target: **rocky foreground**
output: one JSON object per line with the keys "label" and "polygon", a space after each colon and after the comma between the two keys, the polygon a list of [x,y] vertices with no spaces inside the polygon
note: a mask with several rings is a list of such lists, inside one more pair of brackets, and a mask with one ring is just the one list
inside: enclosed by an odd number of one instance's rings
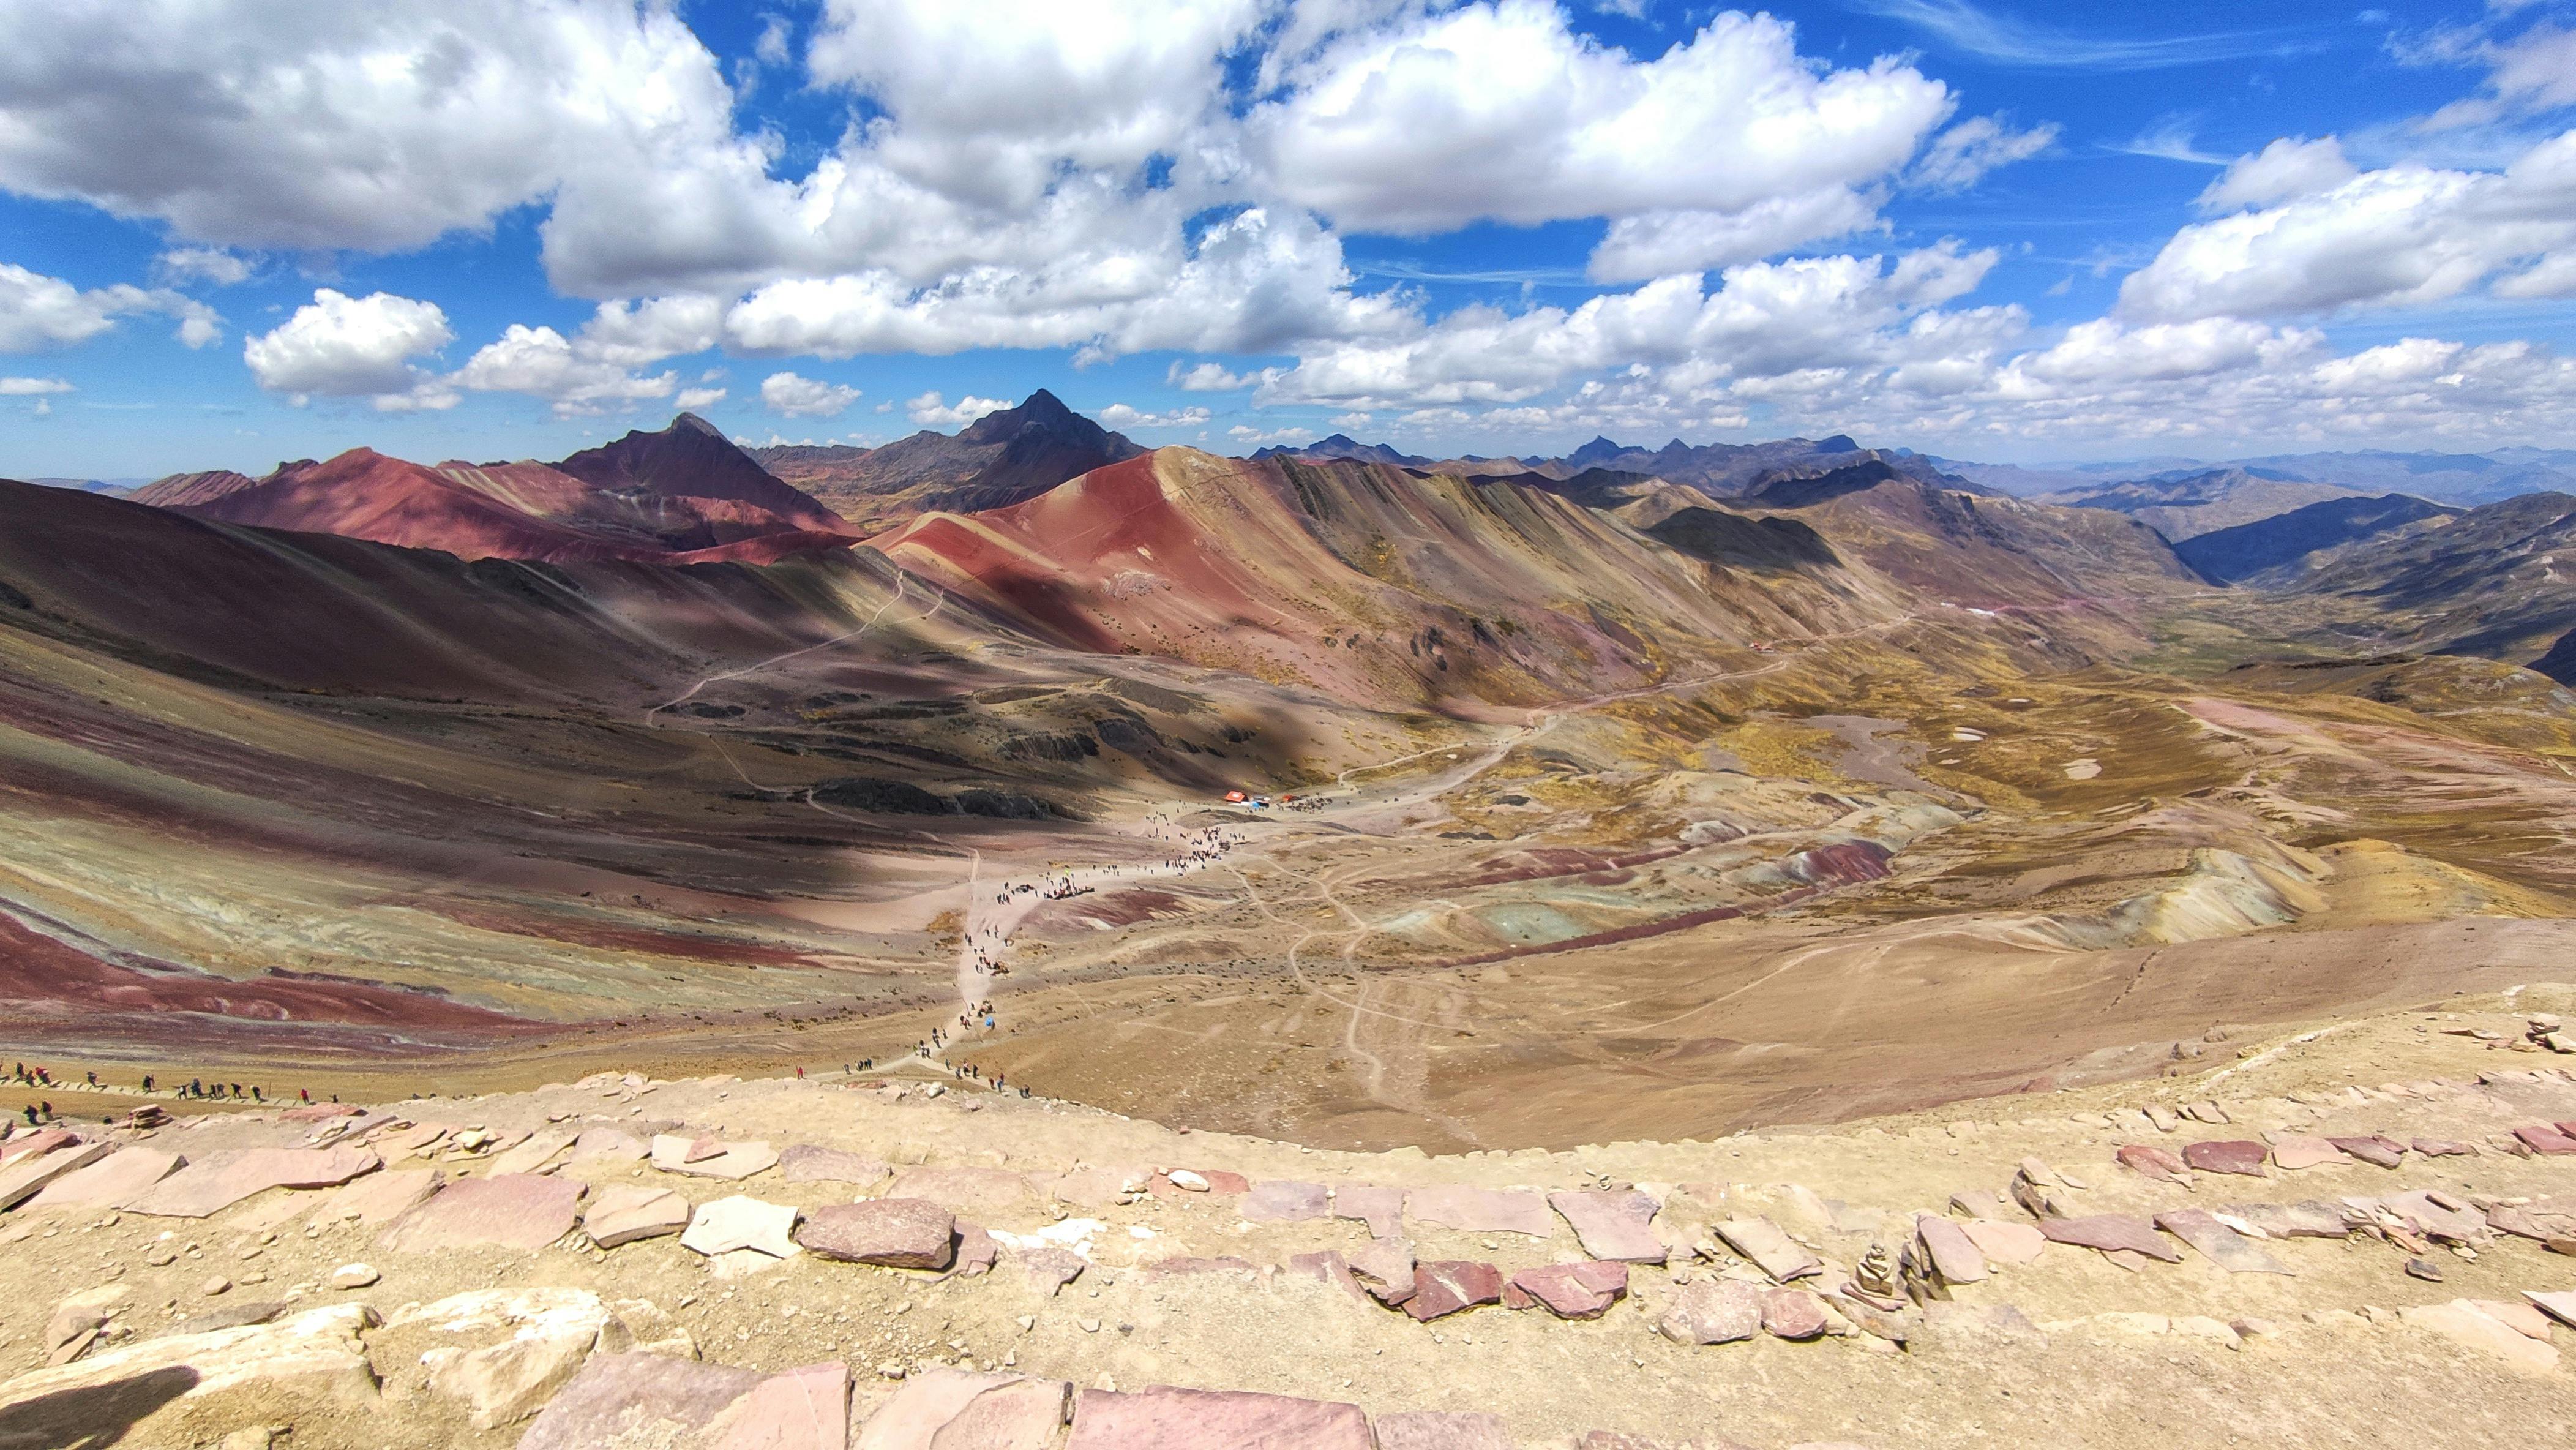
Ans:
{"label": "rocky foreground", "polygon": [[0,1447],[812,1447],[934,1450],[1623,1447],[2538,1443],[2576,1421],[2576,1376],[2560,1355],[2576,1316],[2576,1062],[2538,988],[2247,1046],[2201,1077],[1987,1101],[1875,1124],[1547,1152],[1341,1154],[1160,1126],[921,1078],[662,1082],[609,1074],[520,1094],[17,1130],[1,1142]]}

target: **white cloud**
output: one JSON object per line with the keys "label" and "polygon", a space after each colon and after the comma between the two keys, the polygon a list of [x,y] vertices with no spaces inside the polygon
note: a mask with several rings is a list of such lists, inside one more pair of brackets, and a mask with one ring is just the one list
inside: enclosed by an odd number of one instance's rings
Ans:
{"label": "white cloud", "polygon": [[1012,405],[1005,400],[964,396],[953,407],[946,404],[940,391],[929,391],[906,401],[908,417],[916,424],[926,427],[961,427],[991,413],[1006,409]]}
{"label": "white cloud", "polygon": [[759,390],[763,404],[773,412],[786,417],[829,417],[843,412],[863,395],[858,388],[805,378],[792,372],[780,372],[765,378]]}
{"label": "white cloud", "polygon": [[1946,87],[1891,59],[1860,69],[1822,71],[1797,55],[1792,27],[1766,16],[1723,13],[1684,44],[1645,62],[1576,36],[1555,5],[1538,0],[1497,0],[1347,36],[1292,72],[1296,93],[1254,112],[1248,127],[1250,146],[1283,194],[1354,229],[1426,234],[1488,218],[1517,224],[1670,211],[1737,213],[1779,198],[1871,182],[1901,168],[1954,104]]}
{"label": "white cloud", "polygon": [[2330,136],[2313,141],[2306,138],[2277,138],[2258,153],[2239,157],[2196,200],[2195,205],[2207,214],[2263,206],[2334,190],[2359,174],[2346,157],[2337,137]]}
{"label": "white cloud", "polygon": [[217,286],[232,286],[247,280],[254,270],[250,261],[219,248],[183,247],[163,251],[155,258],[154,271],[156,278],[168,284],[206,283]]}
{"label": "white cloud", "polygon": [[[2299,194],[2268,208],[2227,215],[2180,229],[2150,264],[2123,280],[2118,311],[2132,321],[2177,321],[2216,316],[2270,317],[2318,314],[2344,308],[2434,303],[2458,296],[2482,282],[2576,246],[2576,130],[2533,147],[2501,172],[2458,171],[2406,164],[2356,174],[2328,189]],[[2322,181],[2335,159],[2309,148],[2270,148],[2219,183],[2240,183],[2248,196]]]}
{"label": "white cloud", "polygon": [[68,393],[76,390],[73,385],[63,379],[9,376],[0,378],[0,396],[36,396]]}
{"label": "white cloud", "polygon": [[2438,129],[2491,122],[2508,116],[2537,114],[2576,104],[2576,33],[2543,19],[2512,39],[2500,42],[2457,35],[2455,44],[2436,44],[2424,59],[2470,59],[2488,67],[2482,95],[2447,104],[2426,121],[2427,128]]}
{"label": "white cloud", "polygon": [[1999,117],[1974,117],[1948,129],[1933,141],[1915,166],[1910,178],[1917,185],[1940,193],[1967,189],[1993,169],[2042,154],[2054,144],[2062,129],[2051,123],[2016,132]]}
{"label": "white cloud", "polygon": [[1252,386],[1260,380],[1258,375],[1237,374],[1216,361],[1209,360],[1192,364],[1176,361],[1167,368],[1167,382],[1183,391],[1200,392],[1234,391]]}
{"label": "white cloud", "polygon": [[1587,275],[1599,282],[1639,281],[1689,272],[1699,272],[1757,259],[1810,242],[1840,237],[1877,226],[1879,197],[1863,195],[1847,187],[1830,187],[1801,195],[1767,200],[1733,214],[1710,212],[1662,212],[1616,219],[1590,257]]}
{"label": "white cloud", "polygon": [[470,390],[518,392],[550,400],[558,417],[593,415],[610,407],[671,395],[677,379],[669,370],[655,377],[639,377],[613,362],[598,357],[579,340],[568,340],[551,327],[511,324],[500,339],[479,349],[451,381]]}
{"label": "white cloud", "polygon": [[454,339],[445,314],[436,304],[379,292],[357,299],[325,287],[278,328],[246,340],[243,358],[261,388],[286,395],[299,406],[313,397],[367,397],[382,412],[452,407],[458,397],[445,381],[412,364],[412,359],[435,353]]}
{"label": "white cloud", "polygon": [[696,411],[710,407],[726,398],[728,389],[720,387],[701,387],[680,390],[675,401],[680,411]]}
{"label": "white cloud", "polygon": [[61,279],[46,276],[12,264],[0,263],[0,353],[31,351],[80,343],[111,330],[118,315],[158,313],[180,317],[177,338],[191,348],[201,347],[220,338],[220,317],[204,304],[166,290],[150,291],[123,283],[84,291]]}
{"label": "white cloud", "polygon": [[1147,412],[1123,403],[1113,403],[1100,410],[1097,420],[1112,429],[1123,430],[1134,428],[1173,429],[1201,426],[1211,420],[1212,414],[1209,408],[1194,406],[1160,412]]}

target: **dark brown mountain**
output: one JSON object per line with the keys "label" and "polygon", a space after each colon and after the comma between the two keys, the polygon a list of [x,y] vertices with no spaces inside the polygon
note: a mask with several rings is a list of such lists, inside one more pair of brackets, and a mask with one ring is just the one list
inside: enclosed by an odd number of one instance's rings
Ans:
{"label": "dark brown mountain", "polygon": [[2429,525],[2464,512],[2400,493],[2376,497],[2336,497],[2244,524],[2189,536],[2177,542],[2176,553],[2213,583],[2287,584],[2329,552],[2417,525]]}
{"label": "dark brown mountain", "polygon": [[1069,479],[1145,452],[1138,444],[1072,411],[1051,393],[1041,388],[1017,407],[986,415],[953,436],[925,430],[877,449],[783,445],[754,450],[752,456],[783,479],[818,498],[864,529],[884,529],[927,511],[970,512],[1006,507],[1027,500]]}
{"label": "dark brown mountain", "polygon": [[728,501],[751,506],[803,528],[828,532],[845,532],[845,521],[811,497],[782,482],[704,419],[684,411],[663,431],[633,431],[612,443],[571,455],[553,467],[602,491],[621,494]]}

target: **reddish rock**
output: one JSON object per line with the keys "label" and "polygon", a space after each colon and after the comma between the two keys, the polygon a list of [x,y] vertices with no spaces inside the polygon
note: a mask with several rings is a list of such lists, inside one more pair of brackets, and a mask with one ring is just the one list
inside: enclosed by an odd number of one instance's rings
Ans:
{"label": "reddish rock", "polygon": [[2555,1128],[2544,1126],[2530,1126],[2513,1129],[2513,1136],[2534,1153],[2551,1156],[2576,1154],[2576,1138],[2558,1132]]}
{"label": "reddish rock", "polygon": [[2464,1245],[2482,1243],[2488,1236],[2488,1225],[2484,1214],[2462,1201],[2425,1190],[2415,1190],[2394,1195],[2380,1200],[2382,1206],[2407,1221],[2418,1232],[2439,1242]]}
{"label": "reddish rock", "polygon": [[1378,1450],[1514,1450],[1514,1444],[1499,1417],[1482,1413],[1414,1411],[1381,1415],[1373,1422]]}
{"label": "reddish rock", "polygon": [[1706,1345],[1747,1340],[1760,1332],[1764,1290],[1754,1284],[1733,1280],[1697,1280],[1680,1288],[1657,1325],[1660,1332],[1677,1343]]}
{"label": "reddish rock", "polygon": [[1349,1256],[1347,1267],[1358,1285],[1375,1300],[1391,1307],[1401,1305],[1416,1292],[1417,1268],[1411,1245],[1401,1239],[1380,1238]]}
{"label": "reddish rock", "polygon": [[2294,1135],[2283,1135],[2275,1140],[2272,1147],[2273,1162],[2285,1171],[2297,1171],[2347,1162],[2347,1156],[2329,1140],[2321,1137]]}
{"label": "reddish rock", "polygon": [[1340,1185],[1333,1192],[1333,1214],[1335,1218],[1359,1220],[1366,1223],[1373,1238],[1384,1239],[1396,1237],[1401,1231],[1403,1192],[1397,1188],[1368,1185]]}
{"label": "reddish rock", "polygon": [[2428,1157],[2469,1156],[2475,1152],[2470,1144],[2461,1141],[2424,1138],[2412,1139],[2411,1148],[2418,1155]]}
{"label": "reddish rock", "polygon": [[2323,1200],[2308,1200],[2288,1205],[2263,1203],[2224,1205],[2220,1211],[2243,1220],[2272,1238],[2312,1237],[2343,1238],[2350,1234],[2342,1206]]}
{"label": "reddish rock", "polygon": [[1068,1450],[1374,1450],[1368,1419],[1357,1406],[1253,1393],[1157,1388],[1131,1393],[1085,1390],[1077,1398]]}
{"label": "reddish rock", "polygon": [[849,1435],[850,1375],[846,1363],[834,1361],[769,1376],[719,1414],[702,1435],[707,1450],[847,1450]]}
{"label": "reddish rock", "polygon": [[957,1241],[952,1274],[976,1277],[988,1272],[999,1262],[999,1245],[983,1227],[960,1221],[957,1225]]}
{"label": "reddish rock", "polygon": [[443,1173],[434,1169],[382,1170],[357,1179],[335,1191],[316,1217],[322,1220],[353,1220],[367,1227],[382,1227],[427,1201],[445,1181]]}
{"label": "reddish rock", "polygon": [[1960,1229],[1990,1263],[2021,1265],[2036,1262],[2043,1252],[2047,1237],[2037,1228],[2016,1222],[1977,1218],[1960,1223]]}
{"label": "reddish rock", "polygon": [[2042,1233],[2052,1241],[2109,1252],[2128,1251],[2168,1262],[2179,1262],[2182,1254],[2145,1219],[2117,1213],[2078,1217],[2045,1219],[2039,1225]]}
{"label": "reddish rock", "polygon": [[2371,1135],[2360,1137],[2332,1137],[2327,1140],[2348,1156],[2388,1169],[2398,1167],[2406,1150],[2403,1145],[2385,1136]]}
{"label": "reddish rock", "polygon": [[69,1147],[82,1141],[77,1134],[59,1127],[52,1127],[0,1140],[0,1168],[26,1158],[34,1158]]}
{"label": "reddish rock", "polygon": [[2122,1145],[2115,1153],[2115,1159],[2119,1164],[2156,1180],[2170,1182],[2185,1182],[2183,1159],[2160,1147],[2140,1144]]}
{"label": "reddish rock", "polygon": [[1340,1287],[1356,1301],[1367,1305],[1375,1302],[1355,1277],[1344,1257],[1337,1251],[1326,1250],[1292,1255],[1287,1266],[1290,1272]]}
{"label": "reddish rock", "polygon": [[1585,1251],[1598,1260],[1659,1264],[1666,1262],[1667,1250],[1648,1227],[1661,1206],[1655,1199],[1634,1189],[1621,1192],[1558,1191],[1548,1194],[1548,1202],[1574,1230]]}
{"label": "reddish rock", "polygon": [[1502,1287],[1500,1304],[1504,1309],[1516,1312],[1538,1307],[1538,1301],[1528,1292],[1512,1280],[1506,1279]]}
{"label": "reddish rock", "polygon": [[1990,1275],[1984,1254],[1958,1223],[1939,1215],[1923,1214],[1916,1218],[1917,1235],[1933,1268],[1944,1283],[1953,1285],[1981,1282]]}
{"label": "reddish rock", "polygon": [[946,1269],[955,1260],[957,1237],[955,1217],[940,1205],[920,1199],[892,1198],[823,1206],[808,1210],[794,1237],[798,1245],[826,1259],[909,1269]]}
{"label": "reddish rock", "polygon": [[1211,1192],[1236,1195],[1242,1195],[1249,1191],[1251,1182],[1243,1175],[1232,1171],[1213,1169],[1195,1170],[1209,1183]]}
{"label": "reddish rock", "polygon": [[1553,1235],[1555,1220],[1544,1197],[1534,1192],[1491,1190],[1454,1185],[1408,1191],[1404,1210],[1409,1218],[1472,1233],[1510,1232],[1543,1239]]}
{"label": "reddish rock", "polygon": [[1767,1218],[1731,1219],[1713,1225],[1713,1230],[1733,1250],[1751,1261],[1776,1282],[1782,1283],[1819,1272],[1822,1262]]}
{"label": "reddish rock", "polygon": [[487,1179],[464,1179],[451,1183],[390,1226],[381,1238],[388,1249],[417,1253],[479,1247],[500,1247],[535,1251],[553,1242],[572,1228],[585,1186],[575,1181],[535,1175],[510,1175]]}
{"label": "reddish rock", "polygon": [[2228,1272],[2288,1275],[2293,1272],[2245,1236],[2224,1224],[2206,1210],[2195,1208],[2162,1212],[2155,1217],[2156,1226],[2178,1238]]}
{"label": "reddish rock", "polygon": [[1499,1303],[1504,1277],[1493,1264],[1470,1261],[1427,1261],[1416,1264],[1415,1290],[1400,1306],[1417,1321],[1426,1321],[1480,1305]]}
{"label": "reddish rock", "polygon": [[811,1145],[792,1145],[780,1154],[777,1164],[785,1181],[792,1183],[815,1182],[839,1182],[862,1187],[872,1185],[888,1176],[892,1170],[885,1162],[858,1154]]}
{"label": "reddish rock", "polygon": [[1559,1318],[1589,1319],[1598,1317],[1628,1293],[1628,1269],[1624,1263],[1600,1261],[1548,1265],[1518,1272],[1509,1282]]}
{"label": "reddish rock", "polygon": [[59,1208],[106,1209],[131,1199],[183,1167],[186,1160],[175,1154],[138,1146],[114,1151],[98,1161],[59,1174],[28,1202],[31,1212]]}
{"label": "reddish rock", "polygon": [[1258,1273],[1258,1267],[1248,1259],[1234,1256],[1175,1256],[1155,1261],[1145,1266],[1147,1274],[1159,1276],[1182,1276],[1234,1272],[1250,1276]]}
{"label": "reddish rock", "polygon": [[599,1248],[610,1248],[644,1239],[679,1233],[689,1225],[692,1206],[675,1191],[641,1184],[615,1183],[604,1186],[583,1213],[583,1230]]}
{"label": "reddish rock", "polygon": [[262,1149],[210,1155],[151,1185],[123,1205],[127,1210],[157,1216],[203,1218],[270,1188],[314,1189],[339,1185],[382,1166],[373,1150],[349,1144],[325,1149]]}
{"label": "reddish rock", "polygon": [[1805,1290],[1793,1288],[1775,1288],[1764,1292],[1761,1313],[1762,1328],[1775,1337],[1792,1341],[1806,1341],[1822,1336],[1827,1327],[1827,1319],[1823,1302],[1815,1295]]}
{"label": "reddish rock", "polygon": [[699,1431],[763,1380],[757,1371],[643,1353],[594,1353],[542,1409],[518,1441],[518,1450],[599,1450],[606,1446],[675,1444]]}
{"label": "reddish rock", "polygon": [[2265,1165],[2269,1157],[2269,1149],[2262,1143],[2251,1140],[2217,1140],[2191,1143],[2185,1146],[2182,1156],[2186,1165],[2198,1171],[2249,1176],[2265,1176]]}
{"label": "reddish rock", "polygon": [[1330,1212],[1328,1192],[1322,1185],[1295,1181],[1265,1180],[1252,1185],[1239,1206],[1240,1217],[1251,1222],[1299,1222],[1325,1218]]}
{"label": "reddish rock", "polygon": [[1051,1298],[1065,1285],[1077,1279],[1088,1266],[1087,1260],[1069,1250],[1051,1245],[1041,1245],[1033,1248],[1015,1248],[1011,1253],[1028,1277],[1031,1287]]}

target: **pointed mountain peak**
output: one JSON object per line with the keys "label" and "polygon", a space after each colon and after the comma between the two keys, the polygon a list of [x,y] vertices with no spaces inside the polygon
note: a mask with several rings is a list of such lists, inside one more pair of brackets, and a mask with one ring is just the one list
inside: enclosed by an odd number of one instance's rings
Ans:
{"label": "pointed mountain peak", "polygon": [[1075,417],[1074,412],[1046,388],[1039,388],[1033,392],[1013,411],[1021,415],[1024,420],[1053,424]]}
{"label": "pointed mountain peak", "polygon": [[666,432],[691,431],[717,437],[724,437],[722,430],[707,420],[692,412],[683,411],[677,415]]}

